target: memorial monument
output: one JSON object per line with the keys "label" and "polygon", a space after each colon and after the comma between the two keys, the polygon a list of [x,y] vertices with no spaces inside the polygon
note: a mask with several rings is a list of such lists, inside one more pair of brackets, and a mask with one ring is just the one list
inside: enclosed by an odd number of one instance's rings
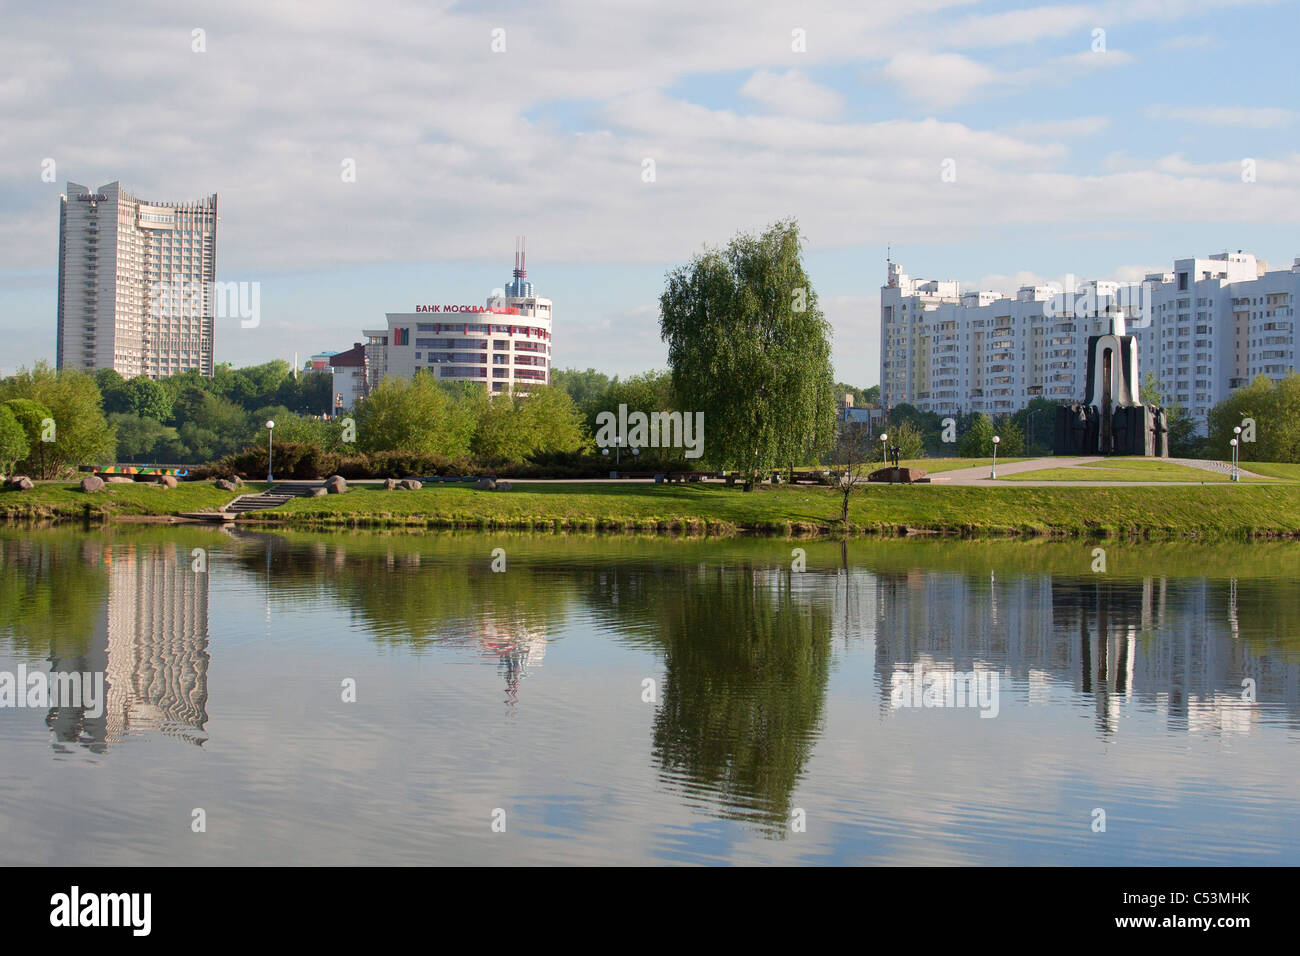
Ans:
{"label": "memorial monument", "polygon": [[1058,455],[1136,455],[1168,458],[1166,413],[1161,406],[1141,403],[1139,395],[1138,350],[1135,338],[1125,334],[1124,317],[1120,315],[1113,319],[1111,333],[1088,338],[1087,393],[1083,402],[1057,406],[1053,452]]}

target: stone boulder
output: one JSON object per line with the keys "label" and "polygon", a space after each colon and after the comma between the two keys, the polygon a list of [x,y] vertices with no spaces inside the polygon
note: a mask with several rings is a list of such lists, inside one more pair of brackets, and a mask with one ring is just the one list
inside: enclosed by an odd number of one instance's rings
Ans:
{"label": "stone boulder", "polygon": [[925,477],[927,473],[923,469],[902,467],[898,468],[886,467],[872,472],[868,477],[868,482],[899,483],[913,483]]}
{"label": "stone boulder", "polygon": [[134,479],[128,476],[120,475],[111,475],[104,479],[106,483],[119,484],[134,483]]}
{"label": "stone boulder", "polygon": [[157,484],[162,487],[168,489],[175,489],[178,485],[178,481],[173,475],[160,475]]}
{"label": "stone boulder", "polygon": [[328,494],[342,494],[347,492],[347,484],[345,479],[338,475],[333,475],[326,479],[323,486]]}
{"label": "stone boulder", "polygon": [[105,488],[105,482],[97,476],[93,475],[89,475],[80,481],[80,487],[83,492],[90,493],[99,492]]}
{"label": "stone boulder", "polygon": [[399,483],[396,479],[390,478],[384,479],[383,487],[387,490],[394,490],[399,487]]}
{"label": "stone boulder", "polygon": [[320,487],[312,490],[311,495],[313,497],[322,497],[327,496],[328,492],[325,487]]}
{"label": "stone boulder", "polygon": [[237,491],[238,486],[236,481],[224,478],[215,480],[214,485],[217,489],[229,492]]}
{"label": "stone boulder", "polygon": [[496,481],[494,490],[507,492],[512,490],[512,485],[510,481],[504,480]]}
{"label": "stone boulder", "polygon": [[421,490],[422,484],[419,480],[413,479],[405,479],[398,483],[398,488],[405,490]]}
{"label": "stone boulder", "polygon": [[478,490],[495,490],[497,485],[495,480],[488,478],[481,478],[477,480],[475,487]]}
{"label": "stone boulder", "polygon": [[28,476],[16,475],[8,478],[5,484],[6,488],[10,490],[27,491],[33,488],[34,484]]}

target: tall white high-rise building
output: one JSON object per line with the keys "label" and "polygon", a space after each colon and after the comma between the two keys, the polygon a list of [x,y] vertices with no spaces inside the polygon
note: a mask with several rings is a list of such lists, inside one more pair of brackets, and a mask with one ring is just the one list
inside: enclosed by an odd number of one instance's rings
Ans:
{"label": "tall white high-rise building", "polygon": [[1168,401],[1185,406],[1203,433],[1208,410],[1260,374],[1278,380],[1300,365],[1295,328],[1295,307],[1300,296],[1300,258],[1291,269],[1272,271],[1253,255],[1238,252],[1175,261],[1171,272],[1150,274],[1140,283],[1094,281],[1022,287],[1013,297],[993,292],[962,293],[958,282],[916,279],[903,274],[897,264],[888,261],[886,283],[881,290],[881,404],[889,408],[904,402],[938,414],[986,413],[998,415],[1013,413],[1037,397],[1059,402],[1082,401],[1086,392],[1087,339],[1114,329],[1137,338],[1141,372],[1155,371]]}
{"label": "tall white high-rise building", "polygon": [[112,367],[127,379],[142,374],[156,379],[195,368],[208,377],[213,374],[214,300],[217,211],[217,194],[195,202],[159,203],[136,199],[114,182],[91,192],[85,186],[69,182],[60,204],[57,367],[90,371]]}

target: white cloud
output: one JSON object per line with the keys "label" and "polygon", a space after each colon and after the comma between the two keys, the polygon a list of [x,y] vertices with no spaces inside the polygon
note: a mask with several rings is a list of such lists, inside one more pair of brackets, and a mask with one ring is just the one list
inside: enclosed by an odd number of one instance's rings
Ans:
{"label": "white cloud", "polygon": [[810,80],[804,73],[794,70],[778,73],[766,70],[760,70],[752,74],[740,89],[740,94],[755,101],[772,114],[820,119],[832,119],[843,113],[844,97],[839,92]]}
{"label": "white cloud", "polygon": [[1023,121],[1002,130],[1008,135],[1029,140],[1052,140],[1093,136],[1109,129],[1112,121],[1108,116],[1096,115],[1057,120],[1037,121]]}
{"label": "white cloud", "polygon": [[925,106],[943,109],[956,106],[973,98],[985,88],[1004,82],[1005,78],[992,69],[961,54],[913,51],[907,51],[894,56],[882,69],[883,75],[902,89],[905,95]]}
{"label": "white cloud", "polygon": [[1292,110],[1274,107],[1254,107],[1232,106],[1226,107],[1204,106],[1175,107],[1160,105],[1153,105],[1147,109],[1146,114],[1151,119],[1183,122],[1200,125],[1233,126],[1256,128],[1279,128],[1289,125],[1296,117]]}
{"label": "white cloud", "polygon": [[1134,62],[1134,57],[1126,52],[1112,49],[1105,52],[1084,52],[1058,57],[1041,64],[1012,70],[999,71],[961,54],[911,51],[894,56],[880,71],[885,78],[898,86],[907,97],[924,107],[943,110],[958,106],[985,93],[1007,92],[1049,84],[1063,84],[1087,71],[1123,66]]}

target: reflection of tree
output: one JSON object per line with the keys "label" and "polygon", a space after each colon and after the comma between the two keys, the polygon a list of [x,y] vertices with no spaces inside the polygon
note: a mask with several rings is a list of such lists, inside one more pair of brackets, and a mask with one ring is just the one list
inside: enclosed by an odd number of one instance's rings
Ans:
{"label": "reflection of tree", "polygon": [[250,571],[250,581],[262,582],[270,594],[296,603],[308,595],[326,597],[349,609],[372,639],[383,644],[400,645],[416,653],[432,645],[469,647],[498,662],[509,705],[517,700],[520,682],[545,654],[546,636],[562,617],[574,592],[533,564],[511,562],[504,574],[491,571],[492,549],[499,542],[477,537],[394,535],[331,537],[250,533],[237,533],[238,561]]}
{"label": "reflection of tree", "polygon": [[592,578],[591,601],[613,625],[636,641],[655,644],[665,657],[662,702],[655,719],[653,745],[663,780],[699,798],[717,800],[724,816],[760,823],[774,835],[787,833],[792,797],[820,729],[831,654],[832,608],[797,597],[790,587],[789,573],[741,565],[724,568],[700,566],[619,567],[599,572]]}
{"label": "reflection of tree", "polygon": [[55,529],[38,529],[20,537],[6,533],[0,540],[0,637],[7,638],[16,649],[33,656],[74,656],[85,652],[105,607],[108,581],[97,540]]}

